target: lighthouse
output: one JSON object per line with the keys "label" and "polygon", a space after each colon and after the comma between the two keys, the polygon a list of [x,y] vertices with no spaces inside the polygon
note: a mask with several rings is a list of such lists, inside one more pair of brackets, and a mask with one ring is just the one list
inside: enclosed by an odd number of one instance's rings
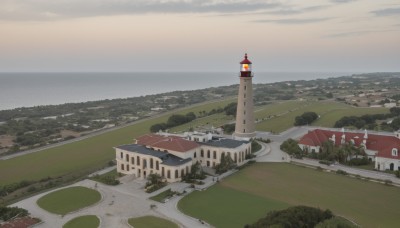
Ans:
{"label": "lighthouse", "polygon": [[246,53],[243,60],[240,63],[240,83],[239,87],[237,107],[236,122],[235,129],[234,138],[248,140],[256,136],[255,132],[254,109],[253,99],[252,76],[253,78],[252,69],[252,62],[248,58]]}

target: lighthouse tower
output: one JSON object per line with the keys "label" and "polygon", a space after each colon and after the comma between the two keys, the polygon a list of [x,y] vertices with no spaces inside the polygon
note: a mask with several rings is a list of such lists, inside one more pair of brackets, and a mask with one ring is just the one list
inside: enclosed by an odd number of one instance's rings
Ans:
{"label": "lighthouse tower", "polygon": [[237,108],[236,121],[235,129],[234,138],[239,139],[244,139],[248,140],[255,137],[255,128],[253,100],[252,78],[253,76],[251,70],[252,62],[248,60],[247,54],[245,54],[244,60],[240,62],[240,84],[239,88]]}

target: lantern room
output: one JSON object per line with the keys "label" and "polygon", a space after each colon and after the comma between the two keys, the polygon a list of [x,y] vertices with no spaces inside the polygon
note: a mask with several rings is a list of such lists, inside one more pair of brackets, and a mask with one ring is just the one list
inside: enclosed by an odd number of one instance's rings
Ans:
{"label": "lantern room", "polygon": [[244,58],[246,58],[240,62],[240,65],[241,77],[251,77],[251,72],[252,62],[248,60],[247,53],[246,53]]}

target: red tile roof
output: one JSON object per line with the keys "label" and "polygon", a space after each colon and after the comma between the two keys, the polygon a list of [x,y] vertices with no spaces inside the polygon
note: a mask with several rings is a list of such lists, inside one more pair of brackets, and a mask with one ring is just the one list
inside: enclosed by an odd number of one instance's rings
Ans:
{"label": "red tile roof", "polygon": [[[366,146],[368,150],[378,151],[376,157],[382,157],[394,159],[400,159],[399,152],[397,156],[392,156],[392,149],[395,148],[400,152],[400,139],[394,136],[376,135],[372,134],[368,134],[368,137],[366,141]],[[339,146],[341,143],[343,133],[340,131],[335,131],[316,129],[317,130],[310,131],[299,140],[299,144],[311,146],[321,146],[323,142],[328,141],[335,134],[335,145]],[[359,147],[362,143],[364,138],[364,133],[359,133],[345,132],[345,141],[349,143],[352,139],[355,145]]]}
{"label": "red tile roof", "polygon": [[181,152],[186,152],[190,150],[194,149],[200,146],[200,145],[193,141],[187,140],[180,137],[174,136],[165,136],[153,134],[148,134],[142,136],[138,138],[136,143],[140,145],[143,145],[147,147],[159,148],[163,150],[167,150]]}

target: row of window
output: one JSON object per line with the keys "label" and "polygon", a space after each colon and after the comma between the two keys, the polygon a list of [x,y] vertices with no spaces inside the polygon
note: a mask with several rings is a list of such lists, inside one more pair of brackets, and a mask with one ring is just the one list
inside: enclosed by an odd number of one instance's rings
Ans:
{"label": "row of window", "polygon": [[[149,162],[149,166],[152,170],[154,168],[154,164],[155,162],[155,169],[158,170],[159,170],[159,162],[157,159],[154,163],[154,161],[153,158],[150,158]],[[135,157],[133,156],[130,157],[129,154],[125,154],[125,161],[127,162],[131,162],[132,165],[135,165]],[[147,159],[142,159],[142,168],[147,168]],[[136,159],[136,165],[139,166],[141,165],[141,161],[140,156],[137,156]],[[120,152],[120,158],[123,159],[123,152]]]}
{"label": "row of window", "polygon": [[[186,174],[189,173],[189,168],[190,167],[186,166],[185,169],[181,169],[180,172],[180,176],[179,174],[179,170],[175,170],[174,174],[174,178],[178,178],[182,177]],[[170,179],[171,177],[171,170],[167,170],[167,173],[165,170],[163,166],[161,170],[161,175],[162,177]],[[130,167],[128,163],[125,167],[125,164],[120,164],[120,169],[124,172],[126,167],[126,171],[130,171]],[[138,173],[137,174],[139,178],[141,175],[141,171],[142,170],[138,169]],[[144,170],[144,177],[146,177],[146,173]],[[131,168],[134,169],[134,167]],[[152,171],[151,172],[152,174]]]}

